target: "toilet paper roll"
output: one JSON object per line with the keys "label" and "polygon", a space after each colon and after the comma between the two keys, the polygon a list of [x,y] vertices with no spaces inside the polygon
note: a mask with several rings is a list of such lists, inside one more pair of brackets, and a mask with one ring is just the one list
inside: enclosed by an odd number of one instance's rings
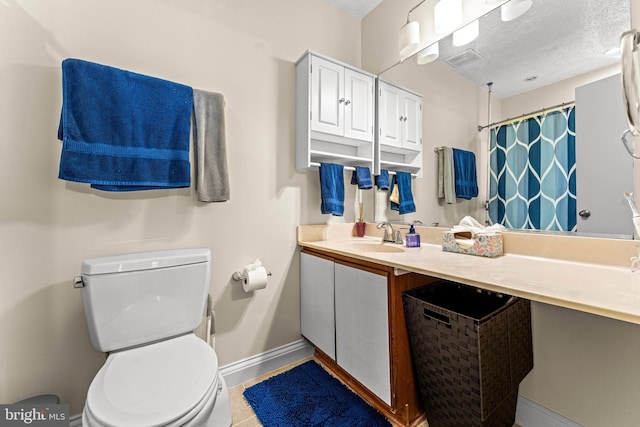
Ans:
{"label": "toilet paper roll", "polygon": [[256,290],[263,289],[266,287],[268,279],[268,273],[263,266],[252,268],[245,268],[243,271],[243,288],[245,292],[251,292]]}

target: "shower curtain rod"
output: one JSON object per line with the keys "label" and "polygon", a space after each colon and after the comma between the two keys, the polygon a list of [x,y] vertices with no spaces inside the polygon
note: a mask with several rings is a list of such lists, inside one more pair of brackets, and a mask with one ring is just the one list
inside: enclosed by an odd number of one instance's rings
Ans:
{"label": "shower curtain rod", "polygon": [[542,113],[546,113],[557,110],[561,109],[567,106],[574,105],[576,100],[571,101],[565,102],[549,107],[544,108],[533,112],[517,116],[500,121],[496,122],[483,126],[478,125],[478,130],[479,132],[486,128],[490,128],[498,125],[507,124],[514,121],[521,120],[533,117]]}

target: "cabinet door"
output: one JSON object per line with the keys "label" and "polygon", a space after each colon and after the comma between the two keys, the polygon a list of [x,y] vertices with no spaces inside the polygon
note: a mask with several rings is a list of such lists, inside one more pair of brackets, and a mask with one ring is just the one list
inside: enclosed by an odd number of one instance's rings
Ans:
{"label": "cabinet door", "polygon": [[379,83],[378,104],[379,131],[379,142],[382,144],[398,147],[402,146],[401,137],[402,114],[400,108],[400,93],[399,89],[381,82]]}
{"label": "cabinet door", "polygon": [[373,125],[374,111],[373,107],[374,103],[373,95],[374,87],[374,79],[371,77],[353,70],[344,69],[344,91],[345,95],[344,106],[344,136],[347,137],[367,141],[373,141]]}
{"label": "cabinet door", "polygon": [[335,270],[336,362],[361,383],[388,404],[391,405],[391,393],[387,283],[387,277],[336,263]]}
{"label": "cabinet door", "polygon": [[335,346],[335,322],[334,299],[334,261],[302,253],[300,263],[301,271],[300,285],[301,299],[301,333],[318,348],[334,360],[336,355]]}
{"label": "cabinet door", "polygon": [[406,92],[402,94],[401,100],[403,115],[402,144],[402,148],[418,151],[421,151],[422,127],[422,121],[421,98],[411,93]]}
{"label": "cabinet door", "polygon": [[344,67],[317,57],[311,57],[311,130],[342,136],[344,133],[344,125],[343,121],[344,109],[344,98]]}

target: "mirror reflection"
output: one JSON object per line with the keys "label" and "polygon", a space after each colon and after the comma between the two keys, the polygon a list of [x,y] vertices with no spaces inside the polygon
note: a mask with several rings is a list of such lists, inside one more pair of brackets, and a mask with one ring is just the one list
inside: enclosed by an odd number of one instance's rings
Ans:
{"label": "mirror reflection", "polygon": [[[574,232],[629,238],[633,235],[632,216],[623,193],[633,191],[632,161],[618,140],[626,125],[622,103],[618,47],[621,33],[630,28],[630,0],[584,1],[577,8],[575,0],[535,0],[531,8],[516,20],[504,22],[499,7],[482,17],[478,25],[479,37],[459,47],[451,35],[438,41],[437,59],[462,76],[488,91],[486,118],[479,118],[480,126],[493,125],[479,133],[478,150],[486,150],[478,158],[478,171],[486,170],[487,180],[487,217],[513,228],[536,228],[544,230],[570,230]],[[426,67],[423,52],[403,62],[400,66]],[[537,163],[527,171],[512,169],[498,178],[498,173],[514,163]],[[515,207],[496,201],[515,200]],[[534,212],[535,220],[528,218],[527,209]],[[557,134],[548,134],[545,129],[553,129]]]}

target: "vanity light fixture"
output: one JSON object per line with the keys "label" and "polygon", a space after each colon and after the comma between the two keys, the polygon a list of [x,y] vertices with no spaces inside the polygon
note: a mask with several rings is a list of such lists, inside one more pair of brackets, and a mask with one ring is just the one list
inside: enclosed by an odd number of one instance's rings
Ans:
{"label": "vanity light fixture", "polygon": [[399,35],[400,52],[401,60],[402,61],[417,51],[420,45],[420,25],[418,21],[411,21],[410,16],[413,11],[423,4],[427,0],[421,0],[419,3],[408,11],[406,24],[401,29]]}
{"label": "vanity light fixture", "polygon": [[462,0],[439,0],[434,7],[434,26],[436,34],[442,34],[449,33],[458,28],[462,21]]}
{"label": "vanity light fixture", "polygon": [[530,9],[533,3],[533,0],[511,0],[501,6],[501,17],[502,21],[507,22],[516,19]]}
{"label": "vanity light fixture", "polygon": [[475,20],[458,30],[453,33],[452,41],[454,46],[463,46],[469,43],[477,38],[479,34],[479,20]]}
{"label": "vanity light fixture", "polygon": [[409,22],[409,17],[407,17],[407,23],[401,28],[399,36],[400,48],[400,55],[402,59],[414,53],[419,46],[420,42],[420,27],[418,21],[413,21]]}
{"label": "vanity light fixture", "polygon": [[439,43],[437,42],[433,44],[418,52],[416,59],[417,60],[417,64],[422,65],[428,64],[438,59],[439,55]]}

